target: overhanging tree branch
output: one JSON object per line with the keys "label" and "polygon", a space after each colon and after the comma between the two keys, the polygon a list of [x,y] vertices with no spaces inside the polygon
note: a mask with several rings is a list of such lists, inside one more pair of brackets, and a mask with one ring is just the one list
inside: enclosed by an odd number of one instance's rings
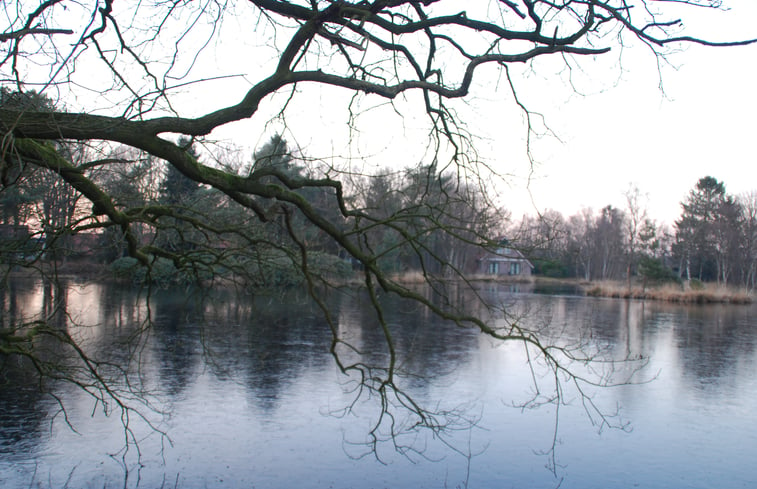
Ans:
{"label": "overhanging tree branch", "polygon": [[[666,45],[681,43],[721,46],[748,45],[757,40],[712,41],[683,31],[678,19],[652,10],[651,2],[620,0],[510,0],[461,3],[442,0],[383,0],[354,2],[325,0],[257,0],[219,4],[209,0],[185,3],[142,1],[123,13],[111,2],[49,0],[40,4],[5,7],[0,42],[10,46],[0,60],[0,80],[14,80],[14,97],[4,97],[0,106],[3,189],[29,179],[28,168],[53,175],[92,203],[61,235],[83,228],[105,232],[120,230],[128,254],[147,267],[164,257],[177,265],[208,269],[221,265],[240,274],[251,269],[265,279],[267,267],[283,261],[295,269],[317,301],[321,290],[341,285],[315,264],[317,257],[328,256],[330,265],[354,264],[363,278],[388,353],[386,362],[379,365],[343,361],[340,348],[348,345],[320,300],[333,334],[331,350],[341,371],[357,372],[366,391],[379,396],[381,408],[376,431],[393,406],[416,412],[420,425],[437,430],[438,422],[402,391],[394,340],[383,314],[380,293],[389,293],[422,305],[441,319],[503,341],[516,341],[543,360],[554,372],[555,384],[543,399],[560,403],[562,374],[577,385],[609,383],[605,377],[585,378],[573,367],[598,358],[578,348],[559,346],[508,317],[502,305],[487,303],[470,279],[470,268],[451,258],[457,250],[486,252],[502,237],[492,215],[497,213],[481,184],[494,166],[477,160],[470,135],[454,104],[467,99],[486,66],[506,75],[516,109],[524,112],[529,136],[532,114],[518,95],[509,67],[548,57],[588,61],[634,39],[662,56]],[[340,98],[294,100],[313,86],[348,95],[350,127],[383,139],[383,127],[358,128],[352,108],[379,99],[400,105],[427,121],[426,160],[399,162],[413,167],[393,189],[376,184],[380,175],[370,176],[372,196],[355,190],[364,176],[347,170],[340,174],[290,151],[267,153],[269,165],[255,163],[245,172],[238,160],[219,166],[211,140],[225,127],[244,121],[286,120],[288,111],[331,111]],[[123,160],[106,156],[75,165],[60,147],[81,140],[106,148],[123,145],[148,157]],[[386,267],[400,264],[419,273],[438,301],[393,276]],[[444,287],[451,278],[470,290],[487,314],[456,303]],[[110,160],[128,167],[120,195],[101,174]],[[154,185],[170,173],[180,182],[185,178],[185,202]],[[34,105],[31,89],[59,89],[61,104]],[[75,32],[80,40],[61,57],[56,35]],[[84,19],[67,30],[55,24],[61,8],[72,9],[66,19]],[[223,85],[229,73],[245,73],[246,85]],[[494,311],[508,318],[507,327],[496,326],[488,315]],[[222,20],[236,14],[244,29],[236,31]],[[40,48],[24,52],[22,46],[31,35]],[[226,101],[194,106],[214,94]],[[167,83],[168,79],[201,79],[202,83]],[[226,57],[228,46],[243,46],[234,57]],[[134,193],[132,183],[140,178],[144,188]],[[677,6],[699,7],[701,3],[680,1]],[[145,176],[140,160],[156,173]],[[193,144],[205,144],[203,152],[193,152]],[[203,57],[215,46],[214,60]],[[216,77],[198,70],[218,70]]]}
{"label": "overhanging tree branch", "polygon": [[73,31],[69,29],[36,28],[35,28],[27,28],[5,33],[0,33],[0,42],[6,42],[10,40],[17,40],[29,35],[39,35],[50,36],[58,34],[73,34]]}

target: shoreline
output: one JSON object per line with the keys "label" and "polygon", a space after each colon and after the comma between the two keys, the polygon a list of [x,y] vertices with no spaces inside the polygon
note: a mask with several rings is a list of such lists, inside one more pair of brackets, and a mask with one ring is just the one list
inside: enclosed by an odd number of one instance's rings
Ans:
{"label": "shoreline", "polygon": [[629,291],[627,284],[622,282],[592,282],[582,286],[587,297],[600,297],[643,300],[651,300],[687,304],[750,304],[754,302],[754,295],[746,290],[727,287],[718,284],[702,284],[701,288],[675,284],[667,284],[645,288],[639,285],[633,285]]}
{"label": "shoreline", "polygon": [[[552,287],[568,286],[575,289],[588,297],[599,297],[619,299],[649,300],[688,304],[751,304],[755,302],[754,293],[738,288],[709,283],[700,283],[696,286],[670,283],[644,287],[636,282],[630,289],[625,281],[587,281],[582,279],[542,277],[538,276],[518,277],[507,276],[501,277],[494,277],[486,275],[473,275],[467,279],[473,283],[487,283],[531,284],[537,287],[541,286]],[[55,265],[41,263],[28,269],[18,269],[6,270],[8,276],[32,278],[39,277],[40,273],[44,275],[55,275],[76,280],[117,280],[110,272],[107,265],[88,263],[74,262]],[[404,284],[425,283],[424,277],[417,273],[390,275],[391,279]]]}

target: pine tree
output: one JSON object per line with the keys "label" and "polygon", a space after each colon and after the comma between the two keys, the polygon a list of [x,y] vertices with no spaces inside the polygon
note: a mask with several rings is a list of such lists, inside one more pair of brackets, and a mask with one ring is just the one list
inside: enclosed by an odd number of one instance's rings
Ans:
{"label": "pine tree", "polygon": [[700,179],[682,204],[682,214],[679,220],[675,222],[677,247],[687,281],[692,278],[692,272],[698,280],[727,279],[727,271],[724,267],[727,262],[728,252],[725,240],[731,240],[730,233],[726,233],[723,227],[734,225],[732,208],[735,204],[733,198],[726,195],[725,184],[710,176]]}

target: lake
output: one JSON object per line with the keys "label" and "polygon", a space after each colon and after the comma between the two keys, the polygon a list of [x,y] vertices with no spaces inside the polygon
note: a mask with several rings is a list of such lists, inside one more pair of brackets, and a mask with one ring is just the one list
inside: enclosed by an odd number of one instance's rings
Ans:
{"label": "lake", "polygon": [[[398,354],[397,382],[405,397],[367,391],[356,376],[340,373],[330,352],[331,332],[319,309],[300,292],[251,296],[225,291],[201,295],[185,290],[159,290],[149,298],[136,290],[99,283],[69,284],[56,293],[68,312],[57,321],[98,360],[126,402],[133,397],[135,412],[97,402],[80,388],[63,382],[45,384],[43,393],[29,364],[5,358],[0,369],[0,486],[4,488],[52,487],[281,488],[669,488],[754,487],[757,483],[754,459],[757,448],[757,310],[754,306],[673,304],[533,293],[527,286],[482,286],[480,293],[506,304],[512,320],[538,331],[546,343],[581,348],[621,362],[574,365],[590,379],[604,379],[621,385],[601,388],[579,383],[584,392],[558,373],[563,403],[537,402],[550,396],[555,376],[538,358],[529,363],[521,342],[498,342],[474,330],[443,323],[420,308],[386,296],[382,301]],[[355,350],[344,350],[342,358],[374,366],[386,365],[387,351],[367,297],[360,291],[331,292],[327,298],[335,329]],[[3,327],[15,316],[39,314],[56,294],[40,283],[16,282],[4,290]],[[408,401],[427,409],[434,428],[418,428]],[[64,355],[52,344],[38,345],[45,356]]]}

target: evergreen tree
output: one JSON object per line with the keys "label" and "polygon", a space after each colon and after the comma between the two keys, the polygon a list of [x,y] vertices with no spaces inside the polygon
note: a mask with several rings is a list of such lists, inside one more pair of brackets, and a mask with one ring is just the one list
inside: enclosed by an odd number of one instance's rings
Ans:
{"label": "evergreen tree", "polygon": [[[279,134],[275,134],[271,139],[258,149],[254,154],[254,160],[250,169],[250,176],[270,174],[274,176],[291,177],[300,177],[305,167],[295,165],[293,157],[286,140]],[[263,176],[260,178],[267,178],[267,181],[272,181],[272,178]]]}
{"label": "evergreen tree", "polygon": [[[200,210],[197,199],[201,186],[198,182],[187,177],[173,165],[167,165],[165,175],[160,186],[158,203],[171,208],[171,213],[174,217],[161,218],[162,226],[158,227],[157,236],[157,241],[168,250],[174,252],[191,250],[196,248],[197,242],[201,237],[194,226],[185,220],[189,218],[196,218],[200,216]],[[193,157],[198,160],[199,155],[192,146],[192,142],[189,138],[181,137],[177,144]]]}
{"label": "evergreen tree", "polygon": [[[25,224],[30,205],[40,199],[39,188],[30,184],[29,179],[34,171],[34,167],[22,161],[6,158],[1,158],[0,163],[0,224],[21,225]],[[3,85],[0,89],[0,108],[4,109],[25,110],[30,110],[46,112],[53,111],[55,107],[51,99],[32,90],[25,92],[14,91]]]}
{"label": "evergreen tree", "polygon": [[732,233],[726,231],[726,227],[735,225],[737,212],[733,198],[726,195],[725,185],[710,175],[700,179],[682,204],[682,213],[680,219],[675,223],[676,233],[676,251],[681,264],[681,272],[689,280],[693,277],[703,280],[727,280],[727,264],[731,251],[726,242],[733,239]]}
{"label": "evergreen tree", "polygon": [[[172,165],[167,165],[165,175],[160,188],[160,203],[166,205],[178,205],[180,206],[189,205],[193,202],[195,194],[200,188],[200,184],[194,180],[187,177]],[[184,148],[194,159],[199,159],[199,155],[194,148],[190,139],[183,137],[178,140],[178,145]]]}

